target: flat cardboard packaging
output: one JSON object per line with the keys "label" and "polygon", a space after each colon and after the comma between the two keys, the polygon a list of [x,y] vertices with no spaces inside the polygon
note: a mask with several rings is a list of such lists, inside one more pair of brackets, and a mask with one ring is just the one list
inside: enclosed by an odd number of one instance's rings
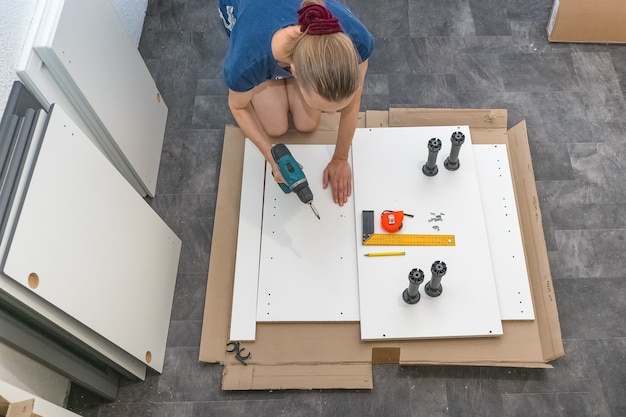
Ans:
{"label": "flat cardboard packaging", "polygon": [[[234,126],[226,126],[211,253],[199,359],[204,362],[224,364],[222,390],[345,388],[373,388],[372,363],[464,365],[550,368],[548,362],[564,354],[557,309],[547,255],[526,130],[524,120],[507,131],[507,111],[500,109],[487,110],[479,109],[460,110],[450,109],[391,109],[387,111],[369,111],[360,115],[359,127],[432,126],[469,125],[473,143],[494,144],[507,144],[536,319],[532,321],[503,321],[504,334],[499,337],[408,340],[396,341],[361,341],[359,323],[257,323],[256,341],[241,344],[251,356],[246,365],[239,362],[233,353],[226,352],[229,335],[243,161],[244,135]],[[279,140],[285,143],[334,143],[336,137],[337,117],[324,119],[319,129],[311,134],[290,132]]]}
{"label": "flat cardboard packaging", "polygon": [[601,43],[626,43],[626,5],[623,0],[598,0],[594,1],[584,0],[555,0],[547,28],[548,39],[552,42]]}
{"label": "flat cardboard packaging", "polygon": [[0,417],[42,417],[38,415],[33,413],[34,403],[34,399],[25,400],[17,402],[11,402],[4,398],[5,397],[0,396]]}

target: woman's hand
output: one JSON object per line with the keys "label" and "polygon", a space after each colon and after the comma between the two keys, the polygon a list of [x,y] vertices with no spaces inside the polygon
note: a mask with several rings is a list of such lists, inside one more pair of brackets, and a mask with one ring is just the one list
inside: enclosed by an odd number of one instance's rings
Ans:
{"label": "woman's hand", "polygon": [[277,163],[273,162],[270,162],[272,173],[274,180],[278,183],[283,183],[287,184],[281,173]]}
{"label": "woman's hand", "polygon": [[351,195],[352,189],[351,168],[347,160],[341,159],[332,159],[323,172],[323,188],[326,189],[330,185],[334,203],[343,206]]}

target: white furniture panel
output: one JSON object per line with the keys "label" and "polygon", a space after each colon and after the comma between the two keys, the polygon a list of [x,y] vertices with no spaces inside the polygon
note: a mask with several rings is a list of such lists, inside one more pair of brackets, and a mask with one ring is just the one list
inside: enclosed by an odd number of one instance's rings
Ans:
{"label": "white furniture panel", "polygon": [[4,274],[143,362],[158,371],[162,369],[181,242],[167,226],[59,108],[53,109],[3,266]]}
{"label": "white furniture panel", "polygon": [[244,151],[244,160],[238,228],[238,234],[233,293],[236,294],[232,302],[230,340],[246,341],[255,340],[256,330],[256,314],[261,238],[261,232],[263,213],[263,200],[265,185],[265,177],[264,172],[266,164],[264,157],[250,140],[246,139]]}
{"label": "white furniture panel", "polygon": [[359,310],[356,271],[356,244],[353,237],[354,223],[354,200],[350,199],[342,208],[333,202],[330,189],[322,189],[322,173],[334,151],[334,145],[288,145],[292,155],[302,166],[314,196],[314,204],[320,214],[321,220],[316,217],[309,206],[302,203],[294,193],[285,194],[273,179],[269,165],[266,170],[261,246],[257,311],[257,321],[359,321]]}
{"label": "white furniture panel", "polygon": [[[361,331],[362,340],[488,336],[503,334],[477,175],[472,150],[469,127],[458,127],[425,127],[374,129],[358,129],[353,140],[356,228],[356,238],[361,243],[362,235],[361,214],[363,210],[375,210],[375,233],[384,233],[380,224],[380,215],[385,210],[402,210],[415,216],[405,219],[402,234],[454,234],[456,239],[456,246],[385,247],[357,246]],[[424,293],[424,287],[431,277],[430,269],[433,262],[439,260],[447,264],[447,274],[442,278],[443,292],[439,297],[430,297]],[[420,287],[421,301],[413,305],[403,302],[402,294],[409,284],[408,275],[413,268],[422,269],[425,275],[424,283]],[[460,153],[460,168],[456,171],[447,171],[442,164],[450,152],[450,137],[455,130],[465,133],[465,142]],[[432,138],[439,138],[443,145],[438,155],[439,173],[431,178],[423,174],[421,169],[428,157],[427,142]],[[406,257],[364,257],[367,252],[405,250]]]}
{"label": "white furniture panel", "polygon": [[[385,294],[394,301],[397,315],[412,324],[421,324],[424,316],[433,324],[425,328],[433,333],[441,332],[439,316],[449,321],[467,321],[466,316],[484,318],[489,325],[469,327],[471,332],[455,329],[456,336],[472,336],[471,330],[486,336],[501,334],[500,320],[533,320],[534,314],[508,158],[505,145],[472,145],[468,127],[378,129],[379,136],[372,139],[367,129],[359,130],[355,142],[355,194],[355,202],[370,201],[372,206],[364,209],[376,208],[376,232],[383,232],[378,222],[381,210],[404,210],[416,217],[404,219],[403,233],[455,234],[457,247],[387,247],[361,246],[361,211],[346,214],[353,226],[347,233],[357,238],[358,253],[404,251],[408,254],[402,257],[358,257],[359,272],[366,276],[378,270],[385,283],[369,296],[378,300],[378,295]],[[237,259],[231,328],[231,340],[254,340],[257,314],[254,301],[258,285],[259,251],[271,249],[263,263],[269,276],[276,271],[285,276],[267,295],[260,290],[258,298],[259,321],[266,321],[261,315],[275,314],[272,303],[279,306],[276,310],[289,317],[299,314],[300,306],[289,305],[280,300],[286,298],[290,304],[304,291],[287,280],[288,272],[310,268],[308,264],[301,268],[300,251],[291,252],[291,245],[301,241],[294,236],[308,235],[327,245],[328,234],[316,235],[317,224],[309,209],[296,198],[285,198],[268,173],[265,182],[271,185],[265,193],[265,208],[262,209],[261,180],[265,167],[262,155],[247,141],[245,152]],[[456,172],[447,172],[442,163],[449,153],[449,137],[454,130],[462,130],[467,136],[460,154],[461,168]],[[430,267],[434,260],[444,260],[450,270],[441,281],[445,292],[438,298],[431,298],[424,293],[424,285],[431,278]],[[421,287],[421,301],[412,307],[402,301],[401,294],[408,285],[408,272],[417,266],[425,272],[425,280]],[[438,156],[439,174],[428,179],[420,171],[428,155],[426,141],[437,134],[441,136],[444,147]],[[314,149],[325,145],[289,145],[292,152],[309,173],[311,164],[319,164],[326,160],[327,154],[318,155]],[[269,231],[291,225],[294,212],[303,212],[295,218],[303,220],[293,237],[284,235],[276,244],[275,233],[265,239]],[[309,311],[307,321],[321,321],[327,304],[321,304],[318,312]],[[377,157],[394,149],[401,149],[392,162]],[[292,258],[273,267],[268,257]],[[270,229],[267,215],[274,212],[282,214],[273,223]],[[381,200],[392,192],[391,204],[382,206]],[[323,221],[326,213],[337,207],[319,209]],[[381,297],[379,309],[391,309]],[[418,140],[420,145],[404,144],[406,140]],[[320,193],[316,193],[315,205],[319,204]],[[393,333],[385,332],[383,338],[391,338]],[[406,179],[409,172],[414,172],[413,179]],[[363,146],[360,140],[373,140]],[[307,281],[311,288],[318,281]],[[396,190],[400,184],[406,184],[401,191]],[[285,204],[293,206],[285,213]],[[424,190],[414,194],[409,190]],[[371,169],[364,175],[359,171]],[[309,174],[309,181],[316,179]],[[283,271],[283,264],[289,267]]]}
{"label": "white furniture panel", "polygon": [[[145,379],[146,365],[133,357],[94,331],[41,298],[30,290],[4,274],[0,272],[0,288],[20,302],[92,348],[131,374],[141,379]],[[6,230],[0,241],[0,254],[6,255],[10,241],[11,233],[18,218],[22,200],[27,189],[30,177],[28,173],[32,171],[42,138],[42,134],[46,118],[40,118],[36,125],[31,145],[26,156],[24,166],[24,175],[20,176],[16,184],[14,204],[10,206],[7,217]]]}
{"label": "white furniture panel", "polygon": [[494,272],[501,318],[503,320],[535,320],[534,311],[523,247],[514,191],[506,145],[472,145],[476,161],[476,169],[480,185],[482,203],[489,242],[492,264]]}
{"label": "white furniture panel", "polygon": [[[47,2],[41,0],[36,7],[28,34],[25,40],[23,49],[19,60],[16,67],[16,71],[19,76],[21,81],[36,98],[47,111],[53,103],[62,107],[65,111],[92,142],[106,155],[111,159],[107,153],[109,149],[105,149],[67,97],[63,91],[61,86],[56,82],[48,67],[44,64],[41,58],[33,48],[38,29],[42,21]],[[126,167],[126,177],[132,176]],[[141,190],[141,186],[137,183],[137,187]]]}
{"label": "white furniture panel", "polygon": [[47,0],[46,7],[34,41],[34,48],[56,81],[106,150],[109,157],[123,174],[132,174],[133,178],[127,178],[134,186],[141,185],[141,195],[154,195],[167,115],[167,109],[142,58],[130,39],[110,1],[106,0]]}

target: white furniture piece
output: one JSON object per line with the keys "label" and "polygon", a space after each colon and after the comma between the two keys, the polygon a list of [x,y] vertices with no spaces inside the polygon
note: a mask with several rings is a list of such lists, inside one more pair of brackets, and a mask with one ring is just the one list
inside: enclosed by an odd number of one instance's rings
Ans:
{"label": "white furniture piece", "polygon": [[356,268],[356,244],[352,235],[354,228],[352,199],[343,208],[333,203],[330,193],[322,188],[322,172],[334,149],[333,145],[289,145],[290,150],[296,160],[302,165],[314,197],[314,204],[322,217],[318,220],[309,207],[301,202],[293,193],[285,194],[273,179],[270,170],[258,149],[247,139],[244,154],[244,176],[242,187],[235,280],[236,297],[233,304],[230,336],[232,340],[254,340],[256,322],[349,321],[359,321],[359,313]]}
{"label": "white furniture piece", "polygon": [[[16,198],[11,207],[11,215],[2,238],[2,277],[0,284],[4,290],[131,373],[143,379],[146,365],[158,371],[162,371],[181,242],[178,238],[60,108],[54,106],[42,136],[36,139],[41,143],[31,147],[28,162],[20,178]],[[137,362],[129,361],[126,355],[130,355]]]}
{"label": "white furniture piece", "polygon": [[[374,233],[385,233],[381,225],[380,217],[384,210],[401,210],[414,216],[405,219],[400,234],[442,234],[455,236],[456,246],[395,246],[381,247],[357,245],[361,335],[364,340],[489,336],[502,335],[501,320],[478,179],[476,172],[470,132],[468,126],[444,126],[440,127],[409,127],[381,129],[360,129],[353,139],[355,216],[357,220],[355,239],[362,241],[363,232],[361,219],[363,210],[373,210],[375,214]],[[431,278],[431,266],[436,260],[447,264],[447,272],[442,280],[443,292],[438,298],[425,295],[424,288]],[[420,288],[421,300],[415,304],[408,304],[403,299],[403,292],[409,286],[408,275],[414,269],[423,270],[424,280]],[[466,137],[459,156],[460,166],[455,172],[444,168],[444,161],[451,151],[451,134],[459,131]],[[422,170],[429,155],[428,143],[431,138],[438,138],[442,144],[437,156],[438,173],[432,176],[425,175]],[[397,251],[406,251],[406,257],[364,257],[367,252]]]}
{"label": "white furniture piece", "polygon": [[525,255],[523,245],[517,208],[506,145],[500,145],[474,144],[473,149],[486,227],[500,310],[501,320],[534,320],[535,316],[530,289]]}
{"label": "white furniture piece", "polygon": [[[348,299],[357,292],[360,312],[353,321],[361,320],[362,338],[370,340],[427,337],[495,336],[502,333],[501,320],[534,320],[534,314],[506,149],[505,145],[472,145],[468,126],[358,129],[353,142],[354,212],[343,212],[331,202],[328,190],[322,190],[317,178],[333,149],[325,145],[288,145],[291,151],[304,168],[312,188],[322,218],[319,222],[295,196],[285,196],[275,184],[260,153],[246,141],[230,340],[254,340],[256,321],[335,321],[344,319],[330,316],[338,300]],[[403,210],[416,217],[405,219],[403,233],[455,234],[455,247],[374,247],[361,245],[361,210],[375,210],[377,232],[382,232],[378,219],[382,210]],[[449,270],[442,280],[444,291],[438,299],[427,296],[421,286],[421,302],[409,306],[402,299],[402,293],[408,284],[408,272],[417,266],[425,272],[425,284],[430,278],[430,266],[434,260],[445,260]],[[438,157],[439,174],[428,178],[420,171],[428,155],[426,144],[431,137],[441,137],[444,145]],[[461,130],[467,137],[460,154],[461,168],[453,173],[442,166],[450,151],[450,134]],[[359,277],[334,271],[338,267],[334,257],[338,254],[357,261]],[[403,257],[364,257],[365,252],[406,251]],[[308,302],[307,295],[316,300],[318,292],[328,294],[328,303]],[[316,270],[327,264],[331,279],[315,280],[321,275]],[[346,229],[337,228],[338,213],[345,217]],[[351,287],[340,279],[348,276],[355,280]],[[333,277],[338,284],[333,287],[324,287]],[[350,235],[351,242],[345,242],[343,234]],[[356,258],[345,254],[354,249]],[[304,235],[311,238],[302,243]]]}
{"label": "white furniture piece", "polygon": [[79,0],[45,0],[40,6],[34,19],[17,71],[20,77],[33,93],[47,106],[53,103],[61,103],[73,119],[84,131],[87,127],[89,136],[107,157],[142,196],[154,196],[167,116],[167,108],[141,56],[125,30],[110,0],[95,0],[87,2]]}

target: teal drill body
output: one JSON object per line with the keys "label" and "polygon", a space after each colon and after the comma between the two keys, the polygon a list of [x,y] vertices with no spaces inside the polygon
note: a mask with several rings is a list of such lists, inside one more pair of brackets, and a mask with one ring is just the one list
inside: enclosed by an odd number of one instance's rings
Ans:
{"label": "teal drill body", "polygon": [[312,204],[313,200],[313,194],[309,186],[306,176],[298,163],[284,144],[277,144],[272,147],[271,152],[273,158],[277,164],[286,183],[278,183],[282,190],[287,194],[293,191],[304,204],[309,204],[315,215],[320,218],[318,212]]}

